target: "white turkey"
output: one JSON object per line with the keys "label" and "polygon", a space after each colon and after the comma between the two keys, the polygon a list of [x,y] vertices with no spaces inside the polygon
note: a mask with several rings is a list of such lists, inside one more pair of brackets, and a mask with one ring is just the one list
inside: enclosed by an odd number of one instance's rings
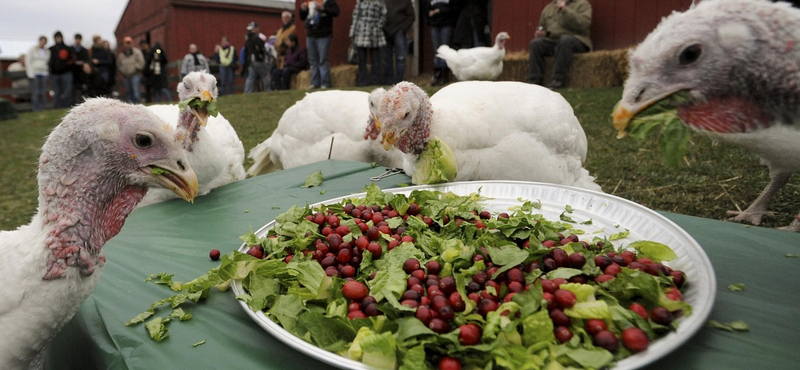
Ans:
{"label": "white turkey", "polygon": [[405,153],[403,169],[408,175],[413,176],[420,155],[433,137],[437,137],[453,150],[457,165],[457,181],[480,180],[524,180],[569,185],[597,191],[601,189],[583,166],[587,151],[587,138],[569,103],[559,94],[539,86],[516,82],[486,82],[474,81],[454,83],[440,90],[429,99],[422,89],[410,82],[400,82],[386,92],[380,104],[377,124],[381,131],[384,148],[396,147]]}
{"label": "white turkey", "polygon": [[[666,18],[630,55],[631,73],[625,85],[622,99],[614,113],[614,125],[619,130],[625,130],[633,117],[657,102],[666,100],[678,92],[688,95],[688,100],[675,101],[678,116],[686,125],[717,140],[740,146],[760,157],[769,168],[771,181],[751,205],[742,212],[728,211],[735,221],[744,221],[758,225],[764,216],[772,215],[767,209],[768,202],[788,181],[794,172],[800,171],[800,50],[800,11],[789,4],[755,0],[706,0],[682,13],[676,13]],[[796,219],[786,229],[800,232],[800,219]]]}
{"label": "white turkey", "polygon": [[123,103],[116,100],[98,98],[89,100],[71,110],[51,133],[42,148],[37,179],[39,188],[38,211],[29,224],[12,231],[0,231],[0,365],[0,369],[43,369],[43,354],[50,341],[72,317],[93,289],[99,278],[99,269],[106,263],[102,249],[105,243],[119,232],[129,214],[150,188],[166,188],[189,202],[197,194],[197,179],[187,159],[186,153],[176,136],[160,119],[142,107]]}
{"label": "white turkey", "polygon": [[[187,75],[178,86],[179,99],[186,104],[185,110],[176,105],[153,105],[146,107],[174,129],[181,127],[192,134],[184,138],[184,144],[188,153],[189,162],[194,169],[199,179],[199,196],[207,194],[213,189],[246,178],[243,164],[245,155],[243,145],[232,125],[220,114],[210,115],[207,108],[201,107],[195,103],[188,103],[194,100],[202,105],[215,104],[217,96],[216,78],[212,75],[204,72],[192,72]],[[152,204],[175,198],[174,193],[161,189],[154,189],[141,201],[140,206]]]}
{"label": "white turkey", "polygon": [[503,70],[503,61],[506,51],[505,44],[511,37],[505,32],[499,32],[495,39],[495,43],[493,47],[477,47],[455,50],[446,45],[441,45],[437,50],[436,56],[446,61],[448,67],[452,72],[460,81],[481,80],[496,80]]}
{"label": "white turkey", "polygon": [[[402,162],[402,153],[396,150],[385,151],[377,140],[370,139],[368,123],[370,119],[369,94],[361,91],[347,91],[331,90],[310,93],[286,110],[280,119],[277,127],[269,138],[251,150],[248,156],[255,161],[246,173],[251,176],[283,169],[291,168],[327,159],[330,151],[331,158],[379,164],[388,167],[399,167]],[[331,151],[331,141],[333,137],[333,146]]]}

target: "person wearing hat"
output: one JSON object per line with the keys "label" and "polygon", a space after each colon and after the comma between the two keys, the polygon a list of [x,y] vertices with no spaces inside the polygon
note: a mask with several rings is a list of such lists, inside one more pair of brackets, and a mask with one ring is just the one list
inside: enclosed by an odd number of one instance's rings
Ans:
{"label": "person wearing hat", "polygon": [[141,50],[133,46],[133,39],[129,36],[123,37],[123,44],[122,51],[118,54],[117,61],[117,69],[122,74],[124,81],[126,102],[137,104],[141,103],[141,90],[140,85],[142,73],[145,65],[145,60]]}
{"label": "person wearing hat", "polygon": [[248,33],[245,45],[245,57],[243,61],[243,67],[242,74],[246,76],[244,93],[248,93],[255,92],[260,82],[266,91],[270,89],[270,81],[267,50],[266,49],[264,40],[261,39],[259,33],[259,25],[255,22],[251,22],[247,27]]}
{"label": "person wearing hat", "polygon": [[50,52],[50,58],[48,64],[50,78],[54,94],[54,108],[67,108],[71,106],[73,101],[73,77],[72,70],[76,57],[73,49],[67,46],[64,42],[62,33],[58,30],[54,35],[54,40],[55,44],[49,48]]}

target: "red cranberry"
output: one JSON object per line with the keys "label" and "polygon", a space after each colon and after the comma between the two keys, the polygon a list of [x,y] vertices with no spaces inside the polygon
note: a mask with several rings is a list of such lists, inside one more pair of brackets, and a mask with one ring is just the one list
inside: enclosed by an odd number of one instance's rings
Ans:
{"label": "red cranberry", "polygon": [[248,249],[247,254],[252,256],[258,259],[262,259],[263,257],[263,251],[262,247],[258,246],[253,246]]}
{"label": "red cranberry", "polygon": [[598,283],[603,283],[610,280],[614,279],[615,277],[611,275],[605,274],[601,274],[596,277],[595,280]]}
{"label": "red cranberry", "polygon": [[612,263],[611,259],[609,257],[602,255],[596,255],[594,258],[595,265],[601,269],[602,270],[603,270]]}
{"label": "red cranberry", "polygon": [[462,366],[459,360],[451,357],[444,357],[439,361],[438,365],[438,369],[441,370],[461,370]]}
{"label": "red cranberry", "polygon": [[475,282],[479,284],[484,285],[488,279],[488,277],[486,273],[482,271],[478,271],[473,275],[472,279],[474,283]]}
{"label": "red cranberry", "polygon": [[366,315],[361,310],[358,310],[354,311],[350,311],[347,316],[349,318],[348,319],[352,320],[357,318],[360,319],[365,319],[366,317]]}
{"label": "red cranberry", "polygon": [[406,213],[413,216],[419,214],[420,208],[416,203],[410,203],[406,211]]}
{"label": "red cranberry", "polygon": [[576,252],[569,255],[569,265],[573,268],[579,269],[583,267],[586,263],[586,259],[584,255],[580,253]]}
{"label": "red cranberry", "polygon": [[621,272],[621,267],[620,265],[616,263],[612,263],[604,269],[604,273],[608,275],[615,276],[620,272]]}
{"label": "red cranberry", "polygon": [[352,277],[355,275],[355,269],[354,267],[349,265],[344,265],[340,271],[341,274],[343,278]]}
{"label": "red cranberry", "polygon": [[622,332],[621,336],[624,346],[633,352],[638,352],[643,351],[647,349],[649,345],[649,339],[646,333],[642,329],[635,327],[631,327],[626,329]]}
{"label": "red cranberry", "polygon": [[446,321],[449,321],[454,319],[455,312],[451,306],[445,306],[438,310],[439,318],[440,318]]}
{"label": "red cranberry", "polygon": [[416,270],[420,270],[420,263],[417,259],[413,258],[409,258],[404,262],[403,266],[403,270],[407,273],[411,273]]}
{"label": "red cranberry", "polygon": [[559,326],[555,328],[554,333],[556,338],[559,342],[564,343],[570,340],[573,336],[573,334],[569,328],[565,326]]}
{"label": "red cranberry", "polygon": [[498,303],[490,299],[481,299],[478,303],[478,313],[482,315],[482,316],[486,316],[489,312],[496,311],[498,307]]}
{"label": "red cranberry", "polygon": [[595,336],[600,332],[607,329],[607,326],[604,320],[598,319],[590,319],[586,321],[585,326],[586,331],[593,336]]}
{"label": "red cranberry", "polygon": [[373,259],[379,259],[381,256],[383,251],[381,247],[378,243],[373,242],[368,244],[367,250],[373,255]]}
{"label": "red cranberry", "polygon": [[345,297],[351,300],[356,301],[360,301],[367,297],[368,293],[368,289],[363,283],[355,281],[351,281],[344,284],[342,288],[342,292]]}
{"label": "red cranberry", "polygon": [[594,345],[605,349],[611,352],[616,352],[619,347],[619,343],[617,338],[611,331],[603,330],[595,334],[592,341]]}
{"label": "red cranberry", "polygon": [[648,315],[645,307],[640,304],[636,303],[632,303],[629,307],[629,311],[630,310],[634,312],[644,319],[647,320]]}
{"label": "red cranberry", "polygon": [[452,276],[448,276],[440,279],[439,284],[439,286],[442,291],[445,295],[448,295],[452,293],[456,290],[456,285],[455,280]]}
{"label": "red cranberry", "polygon": [[546,240],[542,242],[542,245],[548,249],[551,249],[556,247],[559,243],[553,240]]}
{"label": "red cranberry", "polygon": [[432,318],[428,324],[428,327],[433,331],[437,333],[444,333],[448,331],[448,327],[447,323],[443,320],[439,318]]}
{"label": "red cranberry", "polygon": [[212,249],[209,253],[209,258],[214,261],[215,261],[219,260],[221,253],[218,249]]}
{"label": "red cranberry", "polygon": [[569,308],[574,306],[577,301],[577,299],[574,293],[568,290],[559,289],[555,291],[554,295],[556,303],[560,306],[564,308]]}
{"label": "red cranberry", "polygon": [[451,306],[455,312],[462,312],[466,309],[466,305],[461,296],[459,292],[456,291],[451,293],[448,298],[449,301]]}
{"label": "red cranberry", "polygon": [[549,314],[550,317],[554,324],[558,326],[569,326],[571,322],[570,318],[560,309],[553,309]]}
{"label": "red cranberry", "polygon": [[685,275],[682,271],[678,271],[676,270],[669,273],[670,277],[671,276],[676,287],[680,288],[684,285],[685,281]]}
{"label": "red cranberry", "polygon": [[415,317],[420,320],[423,324],[428,325],[433,317],[431,309],[427,306],[419,306],[415,314]]}
{"label": "red cranberry", "polygon": [[554,248],[552,252],[552,256],[558,267],[562,267],[570,265],[569,264],[569,257],[566,252],[562,249],[558,248]]}
{"label": "red cranberry", "polygon": [[654,322],[661,325],[668,325],[672,322],[673,318],[671,313],[668,309],[664,307],[659,306],[653,308],[650,312],[650,319]]}
{"label": "red cranberry", "polygon": [[474,345],[480,343],[481,336],[482,332],[480,327],[472,322],[468,324],[462,325],[459,328],[459,340],[462,345]]}

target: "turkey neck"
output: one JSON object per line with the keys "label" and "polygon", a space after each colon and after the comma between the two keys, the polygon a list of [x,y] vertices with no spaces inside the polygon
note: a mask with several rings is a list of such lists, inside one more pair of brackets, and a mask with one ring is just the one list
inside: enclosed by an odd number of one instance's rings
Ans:
{"label": "turkey neck", "polygon": [[[90,276],[106,262],[101,250],[105,243],[119,232],[125,220],[147,191],[147,187],[127,185],[121,176],[109,176],[114,165],[113,160],[94,153],[93,145],[75,156],[61,163],[50,162],[44,153],[40,160],[39,191],[39,206],[43,227],[46,231],[45,247],[51,251],[46,260],[46,272],[43,277],[47,280],[65,277],[70,267],[77,268],[83,276]],[[101,162],[83,159],[87,157],[104,158]]]}
{"label": "turkey neck", "polygon": [[405,135],[401,136],[394,145],[401,151],[410,154],[420,155],[427,146],[430,139],[431,125],[432,121],[433,109],[429,99],[425,93],[420,90],[423,96],[415,119],[407,130]]}
{"label": "turkey neck", "polygon": [[193,146],[194,142],[198,141],[198,134],[201,128],[197,119],[190,111],[191,108],[188,107],[182,111],[179,116],[176,136],[183,146],[186,151],[191,152],[193,151]]}

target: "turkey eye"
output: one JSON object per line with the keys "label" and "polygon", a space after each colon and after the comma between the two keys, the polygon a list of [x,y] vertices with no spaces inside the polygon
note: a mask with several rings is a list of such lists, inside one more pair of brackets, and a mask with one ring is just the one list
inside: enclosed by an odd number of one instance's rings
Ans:
{"label": "turkey eye", "polygon": [[403,119],[405,119],[409,116],[410,112],[406,112],[403,117]]}
{"label": "turkey eye", "polygon": [[684,49],[681,53],[679,57],[679,65],[688,65],[693,63],[698,60],[702,53],[701,45],[697,44],[693,44]]}
{"label": "turkey eye", "polygon": [[151,146],[153,140],[151,136],[143,134],[137,134],[134,140],[135,145],[139,148],[147,148]]}

